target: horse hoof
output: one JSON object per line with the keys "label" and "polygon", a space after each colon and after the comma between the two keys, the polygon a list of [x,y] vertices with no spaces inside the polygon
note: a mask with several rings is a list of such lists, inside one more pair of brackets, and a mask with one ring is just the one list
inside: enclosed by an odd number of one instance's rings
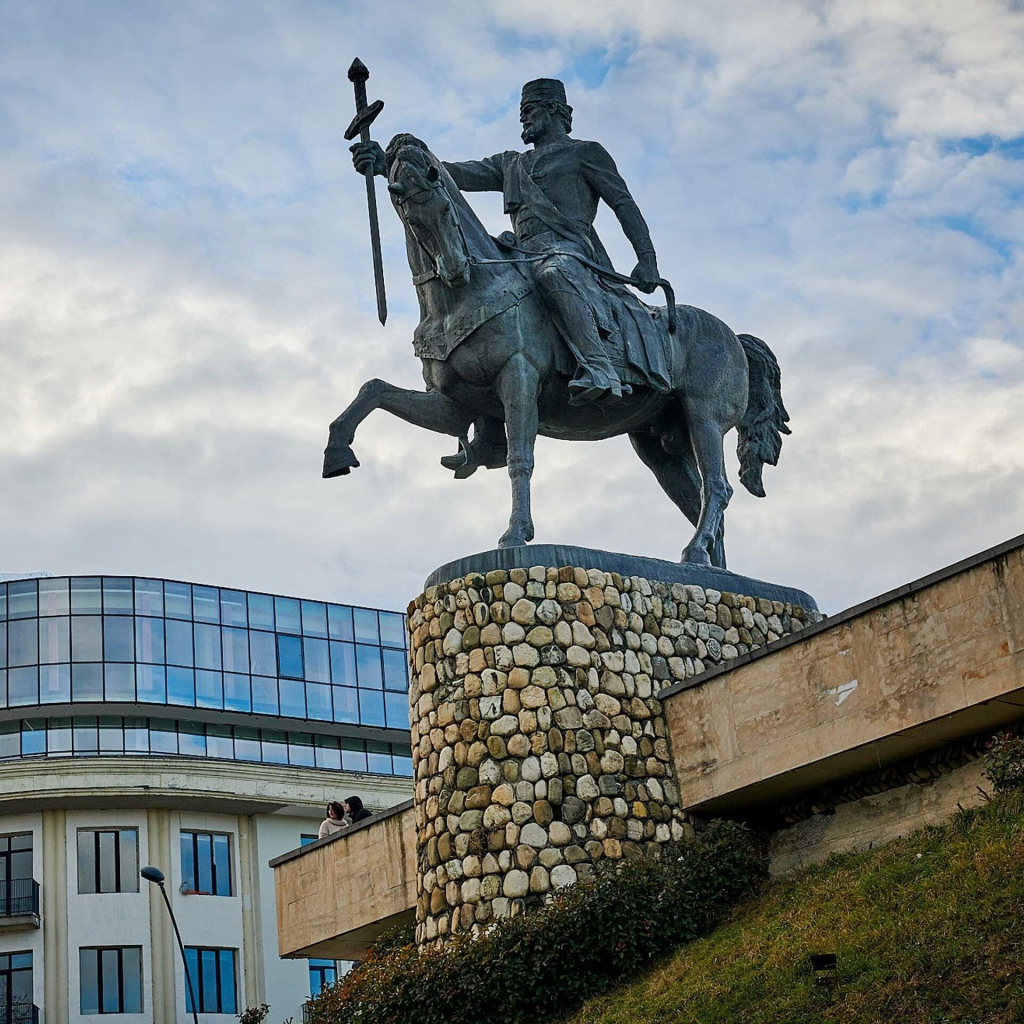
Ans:
{"label": "horse hoof", "polygon": [[680,562],[686,564],[692,564],[711,565],[711,559],[708,553],[702,549],[693,549],[689,547],[683,551]]}
{"label": "horse hoof", "polygon": [[350,446],[329,444],[325,450],[323,471],[322,475],[324,479],[328,479],[349,474],[352,468],[357,468],[360,464],[356,458]]}

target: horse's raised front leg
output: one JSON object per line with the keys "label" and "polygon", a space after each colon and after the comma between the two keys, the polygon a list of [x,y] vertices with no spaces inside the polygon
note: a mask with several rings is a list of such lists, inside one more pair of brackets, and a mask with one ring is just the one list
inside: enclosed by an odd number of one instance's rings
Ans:
{"label": "horse's raised front leg", "polygon": [[473,413],[440,392],[433,391],[419,392],[398,387],[379,379],[373,379],[362,385],[356,398],[331,425],[324,459],[323,478],[329,478],[346,474],[359,465],[351,447],[356,428],[373,410],[382,409],[416,426],[457,437],[466,433],[473,418]]}
{"label": "horse's raised front leg", "polygon": [[701,480],[701,510],[695,534],[683,552],[681,561],[705,564],[724,563],[724,514],[733,492],[726,475],[723,445],[724,432],[705,401],[687,401],[686,406],[687,421],[694,455]]}
{"label": "horse's raised front leg", "polygon": [[508,467],[512,488],[512,509],[508,528],[499,541],[499,547],[510,547],[526,544],[535,537],[531,511],[530,482],[534,466],[534,451],[538,427],[539,376],[535,368],[522,353],[512,356],[501,372],[496,383],[496,390],[504,408],[508,446]]}

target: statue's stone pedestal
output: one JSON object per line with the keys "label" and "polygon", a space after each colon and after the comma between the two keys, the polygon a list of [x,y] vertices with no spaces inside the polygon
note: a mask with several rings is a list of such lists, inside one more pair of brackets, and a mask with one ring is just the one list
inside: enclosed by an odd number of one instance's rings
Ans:
{"label": "statue's stone pedestal", "polygon": [[495,919],[519,913],[557,887],[591,876],[598,861],[659,854],[661,845],[686,838],[691,826],[680,806],[659,690],[671,682],[686,679],[821,619],[812,598],[804,593],[714,569],[565,546],[541,545],[483,552],[438,569],[409,609],[412,668],[410,696],[417,838],[417,942],[427,946],[453,934],[477,931]]}

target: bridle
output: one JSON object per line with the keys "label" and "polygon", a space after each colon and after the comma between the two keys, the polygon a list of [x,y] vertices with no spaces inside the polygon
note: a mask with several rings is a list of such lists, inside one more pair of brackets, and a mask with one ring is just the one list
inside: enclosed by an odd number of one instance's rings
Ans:
{"label": "bridle", "polygon": [[413,284],[418,286],[434,279],[443,280],[437,269],[442,257],[441,253],[433,254],[420,237],[415,227],[405,214],[404,208],[406,203],[413,201],[415,206],[424,204],[427,200],[422,200],[418,203],[414,202],[418,196],[441,195],[445,203],[447,212],[452,218],[462,244],[464,256],[470,265],[478,262],[470,254],[467,239],[455,204],[443,183],[439,180],[406,194],[402,193],[392,193],[393,199],[403,214],[403,219],[413,238],[430,261],[432,269],[413,275]]}

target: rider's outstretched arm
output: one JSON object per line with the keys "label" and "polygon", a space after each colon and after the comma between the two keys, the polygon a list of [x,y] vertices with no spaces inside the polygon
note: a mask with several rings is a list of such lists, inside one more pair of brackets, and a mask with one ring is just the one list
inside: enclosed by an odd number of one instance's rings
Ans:
{"label": "rider's outstretched arm", "polygon": [[504,177],[504,154],[498,154],[478,161],[443,162],[460,190],[473,192],[490,191],[503,191]]}

